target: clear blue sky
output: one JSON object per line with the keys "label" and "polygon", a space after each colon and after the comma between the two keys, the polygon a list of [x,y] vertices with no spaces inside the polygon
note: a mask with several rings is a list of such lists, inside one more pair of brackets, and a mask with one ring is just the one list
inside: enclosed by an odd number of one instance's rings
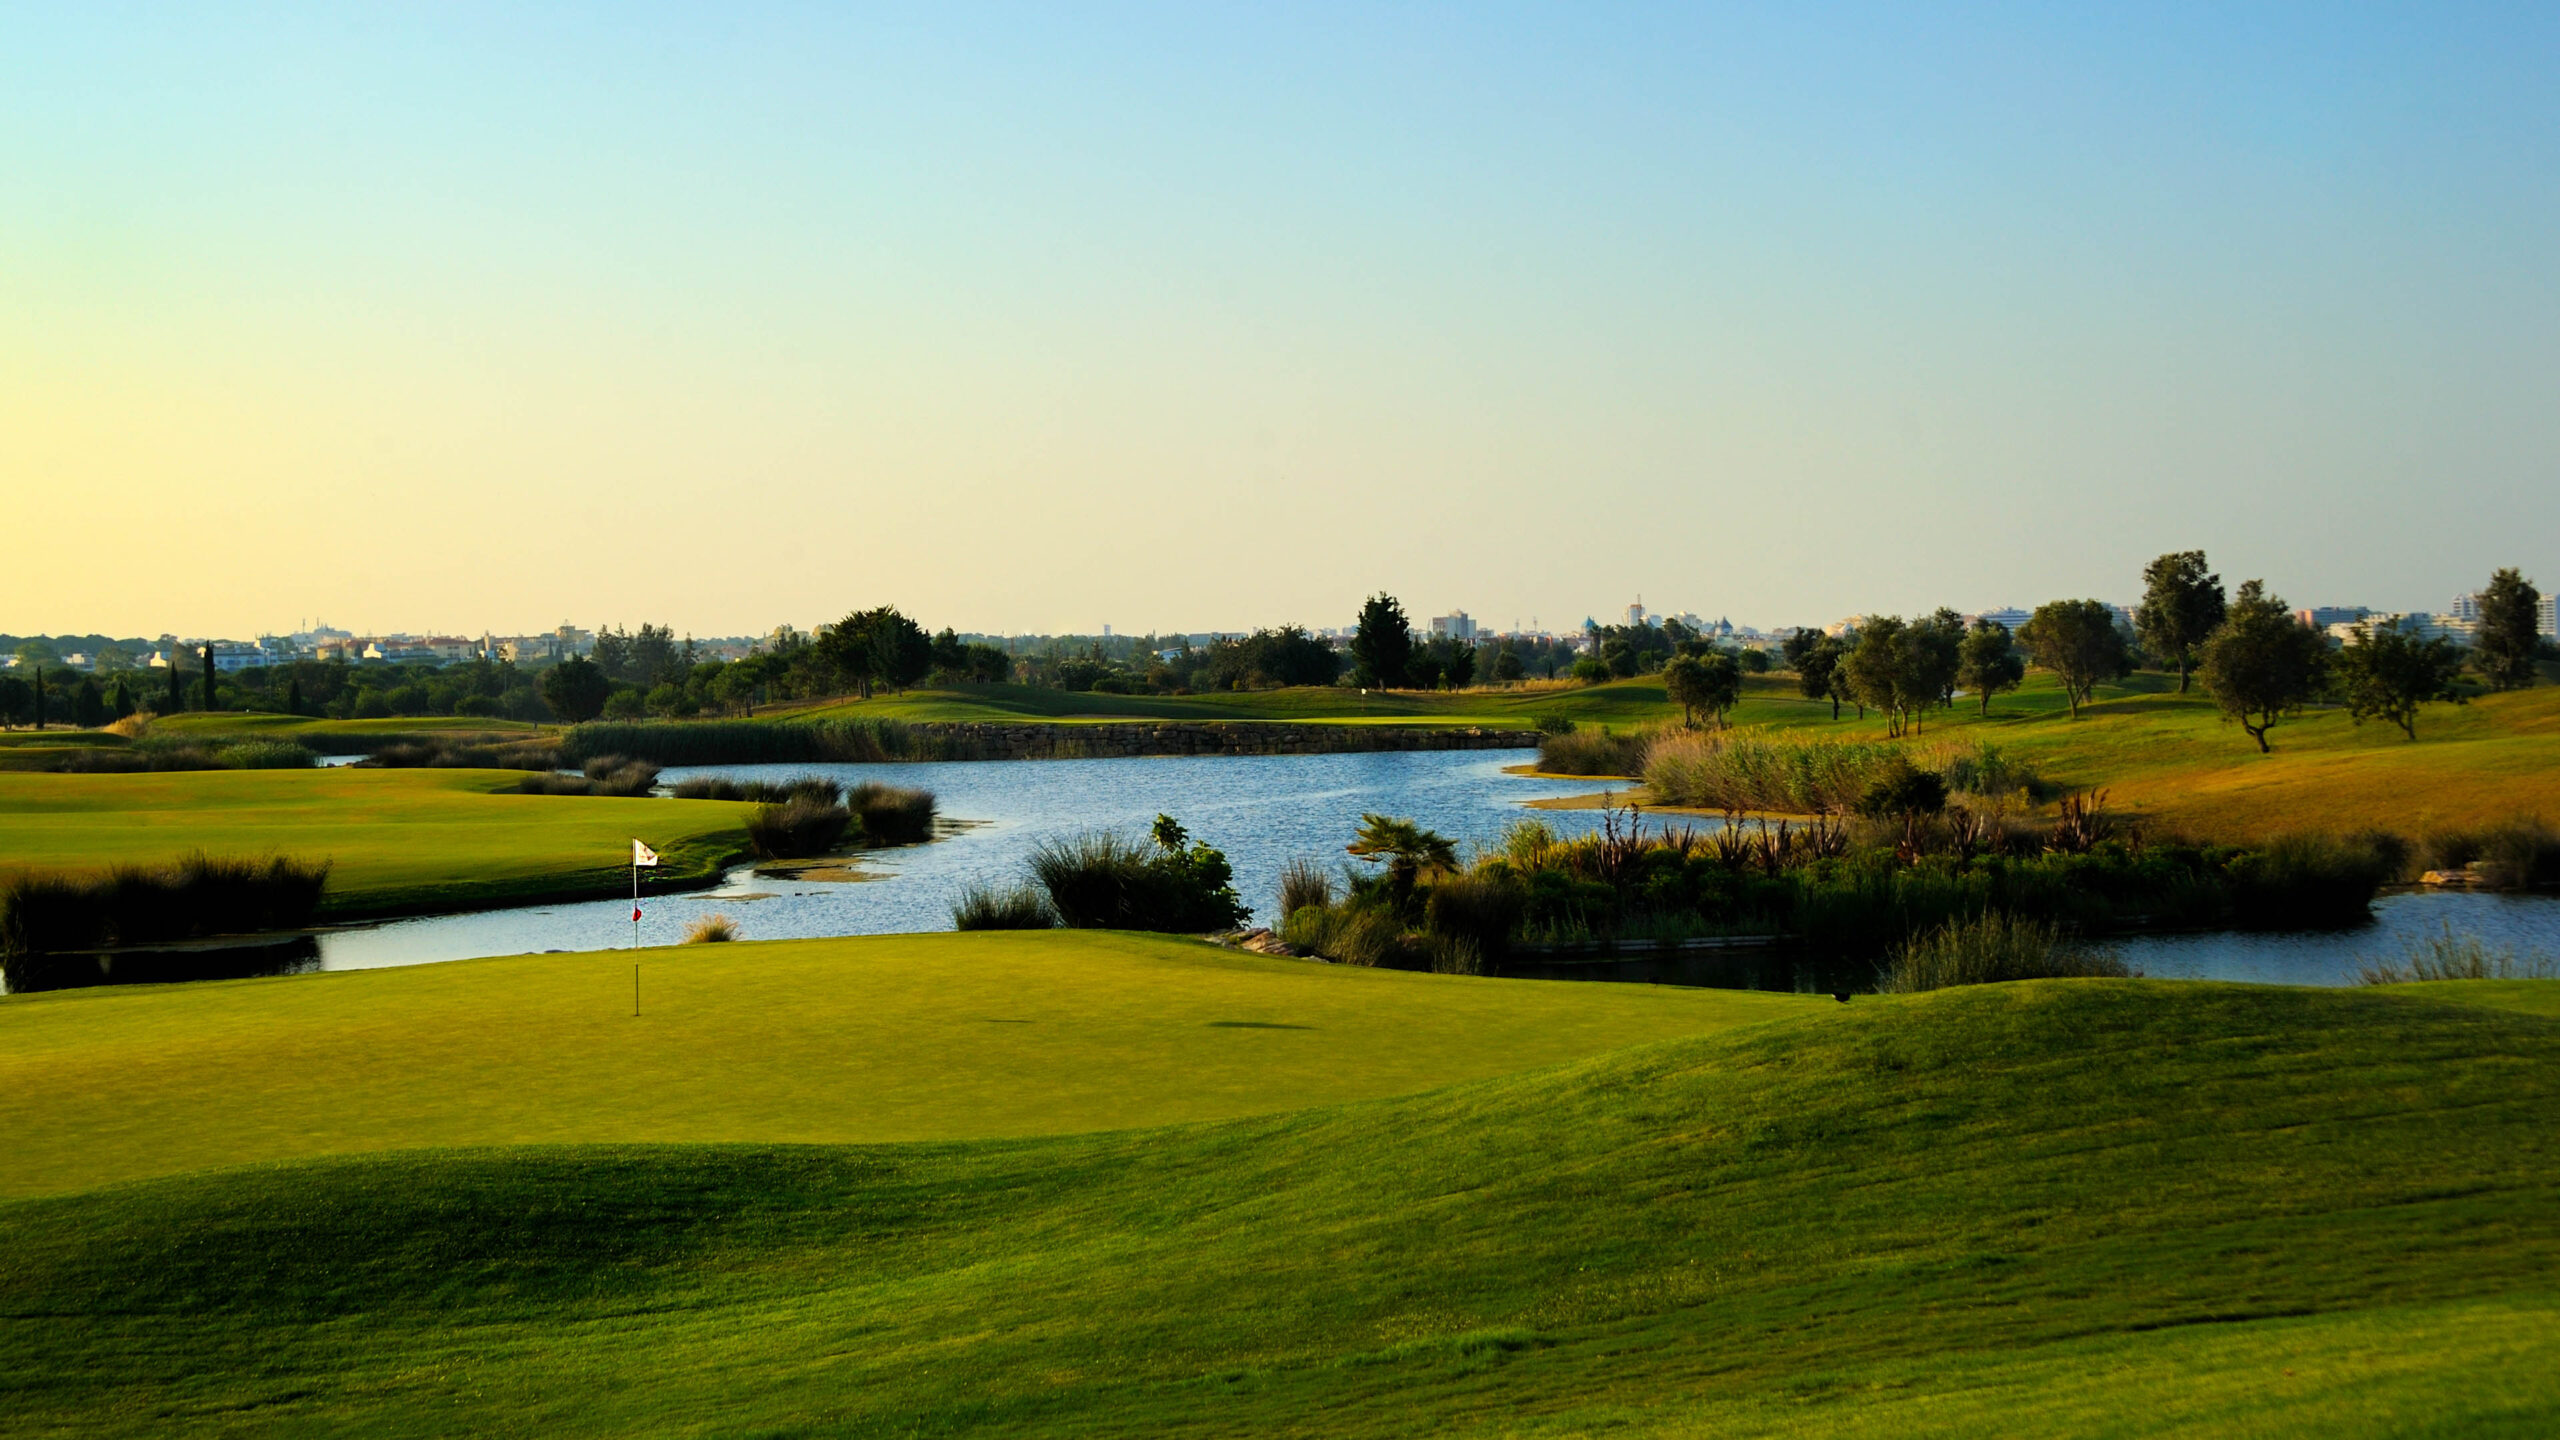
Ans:
{"label": "clear blue sky", "polygon": [[0,571],[0,630],[249,631],[319,614],[356,627],[516,628],[648,617],[715,634],[893,601],[931,624],[1004,631],[1340,622],[1381,586],[1415,609],[1564,624],[1632,599],[1765,624],[2087,594],[2129,599],[2150,555],[2203,546],[2229,581],[2261,574],[2292,600],[2430,608],[2506,563],[2560,586],[2560,9],[2545,7],[1143,7],[77,6],[0,11],[0,479],[14,543]]}

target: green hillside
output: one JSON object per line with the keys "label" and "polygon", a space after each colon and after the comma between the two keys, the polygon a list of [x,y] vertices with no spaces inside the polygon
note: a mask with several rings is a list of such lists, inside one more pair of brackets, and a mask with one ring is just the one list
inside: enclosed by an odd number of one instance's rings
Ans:
{"label": "green hillside", "polygon": [[426,1151],[209,1173],[0,1205],[0,1406],[12,1434],[1365,1435],[2545,1435],[2560,1424],[2560,1178],[2549,1137],[2560,1106],[2560,1022],[2438,997],[2133,982],[2053,982],[1867,1001],[1416,1095],[1206,1125],[1029,1140],[846,1148],[762,1143]]}

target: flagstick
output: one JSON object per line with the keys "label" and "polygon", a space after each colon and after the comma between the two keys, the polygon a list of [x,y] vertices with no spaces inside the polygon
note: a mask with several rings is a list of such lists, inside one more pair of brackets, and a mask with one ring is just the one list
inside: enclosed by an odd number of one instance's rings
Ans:
{"label": "flagstick", "polygon": [[634,969],[634,1007],[633,1014],[636,1019],[640,1014],[640,965],[635,960]]}

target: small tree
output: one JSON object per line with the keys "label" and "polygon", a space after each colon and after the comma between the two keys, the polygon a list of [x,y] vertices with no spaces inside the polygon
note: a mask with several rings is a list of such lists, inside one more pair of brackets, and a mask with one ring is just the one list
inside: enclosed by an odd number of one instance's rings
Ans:
{"label": "small tree", "polygon": [[1713,651],[1705,656],[1678,656],[1667,664],[1662,671],[1668,697],[1684,709],[1684,723],[1694,724],[1697,711],[1706,711],[1720,727],[1741,696],[1741,671],[1733,656]]}
{"label": "small tree", "polygon": [[2225,621],[2203,645],[2197,671],[2226,717],[2237,720],[2266,754],[2271,750],[2265,734],[2272,726],[2321,694],[2325,687],[2330,656],[2323,636],[2297,622],[2282,598],[2266,595],[2262,580],[2247,581],[2231,602]]}
{"label": "small tree", "polygon": [[210,712],[218,709],[216,670],[213,645],[208,641],[201,649],[203,701],[203,710]]}
{"label": "small tree", "polygon": [[110,717],[110,710],[104,695],[93,677],[84,676],[71,693],[74,722],[83,729],[94,729],[106,724]]}
{"label": "small tree", "polygon": [[1822,632],[1799,627],[1787,637],[1782,652],[1788,665],[1797,675],[1799,693],[1806,699],[1830,701],[1834,721],[1838,720],[1840,702],[1843,696],[1835,676],[1843,651],[1838,641]]}
{"label": "small tree", "polygon": [[1367,812],[1353,842],[1346,847],[1349,854],[1365,861],[1384,865],[1393,890],[1399,901],[1410,895],[1420,876],[1454,870],[1457,863],[1453,842],[1408,820]]}
{"label": "small tree", "polygon": [[2537,645],[2540,592],[2513,567],[2496,570],[2488,587],[2478,594],[2479,622],[2472,649],[2472,660],[2495,689],[2502,690],[2531,687],[2537,678],[2533,662]]}
{"label": "small tree", "polygon": [[1982,714],[1987,717],[1993,696],[2017,689],[2025,674],[2025,659],[2018,653],[2008,627],[1994,620],[1979,620],[1966,632],[1962,644],[1958,674],[1959,683],[1978,694]]}
{"label": "small tree", "polygon": [[289,676],[284,701],[285,713],[297,715],[302,714],[302,699],[298,676]]}
{"label": "small tree", "polygon": [[2145,594],[2134,619],[2138,635],[2165,668],[2174,668],[2179,676],[2179,693],[2187,693],[2194,652],[2223,620],[2228,606],[2219,576],[2208,572],[2205,554],[2201,550],[2163,554],[2144,569]]}
{"label": "small tree", "polygon": [[1491,668],[1491,678],[1498,683],[1517,682],[1524,678],[1525,671],[1523,662],[1512,642],[1505,639],[1494,657]]}
{"label": "small tree", "polygon": [[42,666],[38,664],[33,671],[33,728],[39,731],[45,730],[47,721],[46,702],[47,697]]}
{"label": "small tree", "polygon": [[2375,630],[2358,623],[2351,642],[2335,657],[2336,679],[2350,713],[2359,726],[2368,719],[2388,720],[2414,742],[2414,717],[2421,704],[2442,701],[2463,703],[2464,697],[2455,687],[2464,662],[2460,648],[2445,638],[2422,640],[2403,626],[2389,623]]}
{"label": "small tree", "polygon": [[593,720],[602,714],[613,693],[613,684],[596,663],[583,657],[572,657],[556,664],[543,673],[539,687],[543,701],[553,714],[566,723],[575,724]]}
{"label": "small tree", "polygon": [[2096,684],[2124,677],[2131,669],[2122,635],[2115,626],[2115,611],[2101,601],[2088,599],[2073,601],[2052,601],[2040,606],[2018,634],[2038,664],[2052,672],[2063,685],[2073,719],[2092,696]]}
{"label": "small tree", "polygon": [[1396,598],[1380,592],[1362,604],[1351,646],[1357,684],[1365,688],[1398,688],[1406,684],[1414,645],[1410,623]]}
{"label": "small tree", "polygon": [[173,714],[183,712],[185,708],[183,694],[181,657],[185,652],[174,649],[167,653],[167,712]]}

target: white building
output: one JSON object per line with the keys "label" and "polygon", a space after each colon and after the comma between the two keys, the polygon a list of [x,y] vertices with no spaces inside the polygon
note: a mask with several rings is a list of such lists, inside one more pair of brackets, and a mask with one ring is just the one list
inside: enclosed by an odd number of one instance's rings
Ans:
{"label": "white building", "polygon": [[1449,615],[1432,617],[1429,622],[1429,632],[1434,638],[1445,637],[1461,641],[1472,641],[1478,637],[1478,624],[1466,611],[1458,610]]}

